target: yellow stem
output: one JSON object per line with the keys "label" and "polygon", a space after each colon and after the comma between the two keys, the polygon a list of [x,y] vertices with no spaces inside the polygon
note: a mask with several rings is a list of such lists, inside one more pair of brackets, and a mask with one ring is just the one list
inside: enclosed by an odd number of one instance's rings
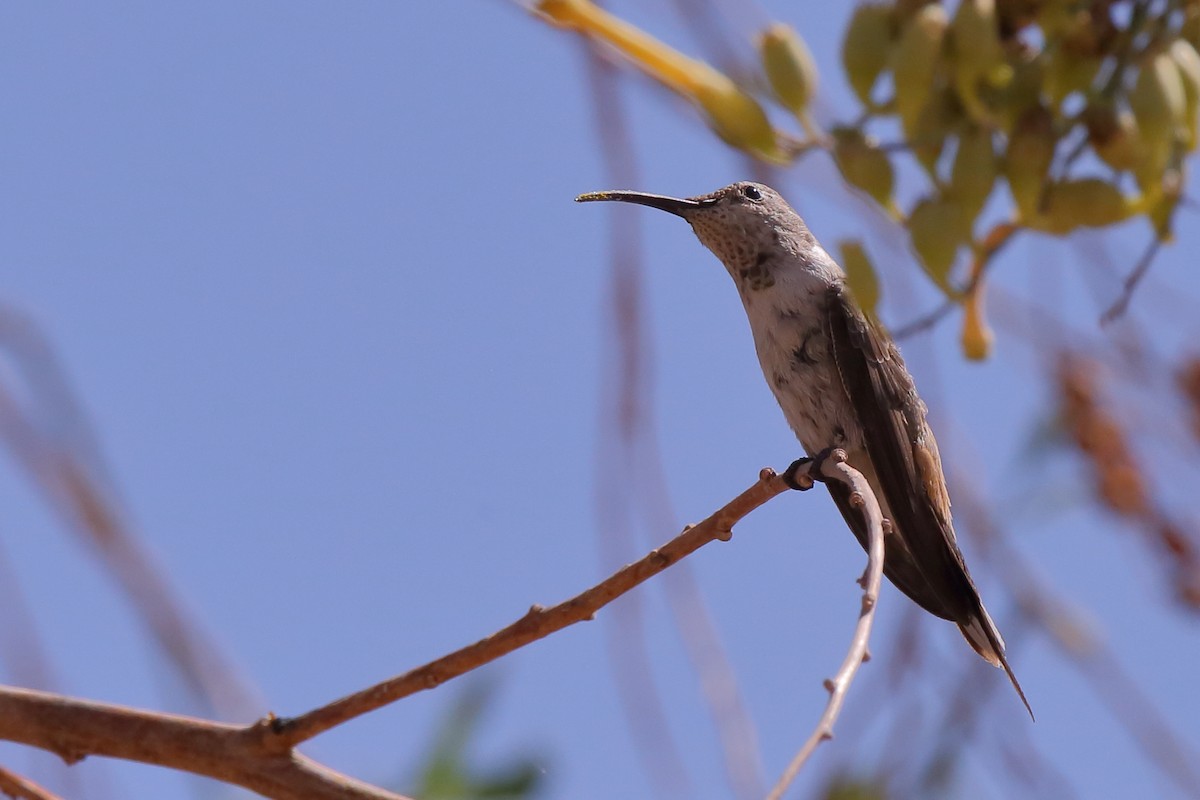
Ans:
{"label": "yellow stem", "polygon": [[656,79],[681,94],[692,97],[703,88],[728,79],[705,63],[686,57],[632,25],[614,16],[587,0],[543,0],[535,6],[537,11],[555,23],[606,42],[621,51],[636,65]]}

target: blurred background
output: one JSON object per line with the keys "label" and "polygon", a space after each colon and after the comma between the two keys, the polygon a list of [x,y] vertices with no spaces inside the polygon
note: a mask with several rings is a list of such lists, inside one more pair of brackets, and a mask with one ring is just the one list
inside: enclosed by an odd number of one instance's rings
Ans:
{"label": "blurred background", "polygon": [[[976,659],[954,628],[924,615],[889,585],[881,600],[871,650],[837,726],[789,797],[1200,797],[1196,533],[1195,336],[1197,224],[1178,147],[1153,175],[1119,179],[1057,115],[1058,159],[1077,145],[1084,170],[1154,204],[1062,237],[1023,231],[987,262],[987,294],[967,292],[973,321],[945,297],[979,287],[964,238],[943,268],[914,256],[902,217],[923,196],[952,196],[901,146],[881,149],[895,162],[897,214],[846,185],[826,138],[838,122],[902,146],[908,132],[882,109],[869,121],[842,68],[851,4],[709,0],[610,3],[611,11],[757,93],[785,141],[770,164],[745,141],[714,135],[712,112],[620,57],[507,1],[480,2],[36,3],[0,7],[0,270],[0,419],[8,452],[0,471],[0,681],[80,697],[236,721],[299,713],[482,638],[539,604],[565,600],[727,502],[768,465],[782,469],[801,453],[761,376],[742,309],[723,269],[679,220],[643,209],[575,205],[577,193],[613,187],[692,196],[747,177],[776,185],[835,256],[846,238],[865,245],[880,286],[879,316],[896,331],[932,415],[950,477],[960,541],[1039,720],[1032,725],[1001,673]],[[814,726],[856,620],[863,555],[823,490],[780,497],[738,525],[731,543],[713,544],[596,616],[466,677],[358,719],[307,744],[304,752],[355,777],[422,795],[565,797],[761,797]],[[51,755],[3,744],[0,765],[74,798],[228,796],[235,790],[164,770],[92,758],[67,770]],[[798,121],[766,98],[754,38],[773,20],[791,24],[808,44],[821,84]],[[1137,47],[1189,24],[1191,2],[1047,3],[1124,24],[1164,19]],[[1121,318],[1099,325],[1141,257],[1169,233]],[[997,178],[975,235],[1009,218],[1022,190]],[[997,153],[1023,128],[1009,119],[995,132]]]}

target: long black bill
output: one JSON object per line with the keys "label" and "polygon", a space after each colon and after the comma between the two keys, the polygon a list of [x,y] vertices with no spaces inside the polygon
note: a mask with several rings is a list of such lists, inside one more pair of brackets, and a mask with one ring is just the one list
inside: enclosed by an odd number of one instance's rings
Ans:
{"label": "long black bill", "polygon": [[665,211],[678,216],[686,218],[688,211],[710,205],[712,201],[675,198],[666,196],[627,191],[603,191],[578,195],[576,202],[609,201],[618,201],[638,204]]}

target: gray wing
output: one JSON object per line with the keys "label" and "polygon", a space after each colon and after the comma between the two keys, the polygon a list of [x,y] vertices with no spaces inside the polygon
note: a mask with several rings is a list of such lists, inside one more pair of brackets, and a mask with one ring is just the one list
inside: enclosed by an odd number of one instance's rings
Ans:
{"label": "gray wing", "polygon": [[[889,541],[884,566],[890,580],[921,606],[936,615],[960,623],[982,614],[982,605],[955,540],[937,446],[926,423],[924,409],[902,359],[890,337],[863,315],[841,285],[828,290],[827,326],[838,374],[864,433],[865,445],[890,511],[897,541]],[[849,507],[849,491],[830,485],[834,499],[850,524],[861,543],[866,539],[860,514]]]}
{"label": "gray wing", "polygon": [[[885,545],[885,571],[900,589],[933,614],[955,621],[977,654],[1003,669],[1032,718],[1032,709],[1005,656],[1002,637],[984,608],[956,542],[950,515],[950,506],[937,447],[913,382],[893,341],[877,324],[865,317],[841,285],[828,290],[827,325],[838,374],[864,433],[866,449],[892,516],[896,536]],[[842,499],[831,485],[835,500],[865,548],[862,516],[848,504],[848,493],[843,488]]]}
{"label": "gray wing", "polygon": [[[954,621],[950,613],[928,585],[902,539],[888,540],[885,556],[884,575],[901,591],[928,612],[947,620]],[[860,511],[850,503],[851,491],[847,485],[838,481],[826,482],[827,489],[847,524],[864,550],[870,549],[865,520]]]}

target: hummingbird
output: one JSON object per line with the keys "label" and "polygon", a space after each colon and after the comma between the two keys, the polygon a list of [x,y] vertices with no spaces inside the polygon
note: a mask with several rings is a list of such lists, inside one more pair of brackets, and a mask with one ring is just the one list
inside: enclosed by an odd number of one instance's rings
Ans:
{"label": "hummingbird", "polygon": [[[891,526],[885,542],[884,574],[901,591],[929,613],[955,623],[971,647],[986,661],[1004,670],[1032,719],[1032,709],[1006,658],[1004,640],[982,602],[956,540],[950,501],[937,444],[927,420],[927,409],[893,339],[875,318],[862,310],[848,288],[843,270],[817,241],[803,220],[776,191],[760,183],[738,182],[701,197],[679,198],[628,191],[604,191],[579,195],[576,201],[615,201],[638,204],[668,212],[687,221],[702,244],[722,262],[735,283],[747,315],[762,371],[793,432],[810,458],[836,447],[846,451],[848,464],[864,474]],[[869,548],[866,520],[852,504],[849,487],[833,480],[825,484],[844,519],[864,549]]]}

